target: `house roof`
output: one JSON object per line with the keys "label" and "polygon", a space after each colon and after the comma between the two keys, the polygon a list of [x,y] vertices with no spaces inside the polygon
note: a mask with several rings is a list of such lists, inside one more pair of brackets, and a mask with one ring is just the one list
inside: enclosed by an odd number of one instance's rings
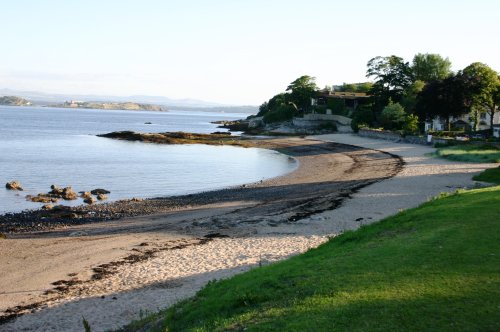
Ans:
{"label": "house roof", "polygon": [[346,92],[326,91],[321,91],[320,93],[320,97],[332,98],[345,99],[351,99],[366,98],[371,97],[365,93],[355,92]]}

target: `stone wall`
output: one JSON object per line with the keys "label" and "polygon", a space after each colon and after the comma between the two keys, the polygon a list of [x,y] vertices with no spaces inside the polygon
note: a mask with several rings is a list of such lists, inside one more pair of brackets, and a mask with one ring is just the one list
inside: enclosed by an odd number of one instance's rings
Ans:
{"label": "stone wall", "polygon": [[333,121],[337,122],[342,125],[346,126],[350,126],[352,120],[349,118],[344,116],[331,114],[315,114],[309,113],[311,114],[305,114],[303,118],[303,120],[312,121]]}

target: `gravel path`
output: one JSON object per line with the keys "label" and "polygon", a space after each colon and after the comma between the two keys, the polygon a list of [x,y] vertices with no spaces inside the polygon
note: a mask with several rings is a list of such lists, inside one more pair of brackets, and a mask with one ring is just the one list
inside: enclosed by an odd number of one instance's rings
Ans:
{"label": "gravel path", "polygon": [[[294,222],[283,223],[263,222],[253,229],[252,235],[233,238],[215,238],[202,245],[190,245],[198,239],[173,238],[169,245],[175,247],[175,243],[186,244],[181,249],[158,251],[155,256],[132,265],[118,266],[113,275],[95,281],[84,287],[75,287],[64,297],[45,303],[43,308],[31,314],[27,314],[0,326],[0,331],[82,331],[81,316],[85,317],[95,331],[115,329],[140,316],[141,312],[154,311],[171,305],[193,294],[211,280],[223,278],[306,251],[309,248],[317,246],[343,231],[357,228],[361,225],[377,221],[400,210],[417,206],[443,191],[453,191],[459,188],[472,187],[476,184],[471,179],[472,175],[496,164],[465,164],[427,157],[434,149],[424,146],[401,144],[364,138],[349,134],[321,135],[315,139],[353,145],[369,149],[378,150],[401,156],[405,162],[404,168],[394,177],[373,183],[358,190],[334,209],[303,216]],[[147,246],[161,247],[166,243],[152,243]],[[302,171],[314,173],[314,169]],[[377,167],[376,163],[369,167]]]}

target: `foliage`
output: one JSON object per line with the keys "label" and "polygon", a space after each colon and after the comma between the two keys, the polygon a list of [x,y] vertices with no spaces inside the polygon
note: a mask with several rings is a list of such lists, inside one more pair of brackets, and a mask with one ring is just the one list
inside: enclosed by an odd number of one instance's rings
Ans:
{"label": "foliage", "polygon": [[465,68],[460,74],[461,77],[466,87],[468,95],[469,95],[473,106],[479,110],[484,109],[490,116],[490,127],[493,131],[493,120],[494,114],[498,111],[498,107],[500,103],[500,79],[499,74],[483,63],[475,62]]}
{"label": "foliage", "polygon": [[296,110],[290,105],[286,105],[282,104],[275,109],[269,112],[264,115],[263,120],[266,123],[282,122],[283,121],[291,120],[296,113]]}
{"label": "foliage", "polygon": [[458,116],[467,113],[471,105],[471,99],[467,92],[467,89],[465,83],[460,75],[455,75],[440,81],[433,81],[426,84],[423,89],[418,95],[416,107],[416,114],[422,119],[430,120],[437,116],[447,119],[451,116]]}
{"label": "foliage", "polygon": [[373,85],[373,83],[369,82],[365,82],[361,83],[343,83],[343,85],[337,86],[334,87],[335,91],[342,92],[351,92],[364,93],[368,93],[371,89]]}
{"label": "foliage", "polygon": [[463,192],[429,202],[416,209],[407,210],[377,223],[337,236],[318,248],[279,263],[254,269],[247,273],[210,284],[190,299],[184,301],[158,315],[158,320],[165,319],[161,330],[176,331],[223,331],[234,330],[257,331],[362,331],[370,330],[385,331],[491,331],[500,330],[498,311],[500,304],[500,258],[498,254],[500,239],[500,224],[497,217],[500,213],[500,186]]}
{"label": "foliage", "polygon": [[416,111],[417,99],[419,94],[423,89],[426,83],[420,80],[417,80],[411,84],[405,91],[401,99],[400,103],[405,109],[408,113],[413,113]]}
{"label": "foliage", "polygon": [[375,119],[372,111],[370,106],[361,106],[354,112],[351,123],[351,128],[352,128],[354,132],[358,132],[359,128],[363,126],[369,126],[367,127],[373,126],[374,122]]}
{"label": "foliage", "polygon": [[368,69],[366,75],[368,77],[372,77],[376,80],[370,91],[374,102],[375,111],[379,111],[389,103],[389,99],[395,102],[400,102],[405,90],[413,83],[413,73],[408,62],[404,62],[402,58],[393,55],[385,57],[378,56],[370,60],[367,65]]}
{"label": "foliage", "polygon": [[259,117],[264,115],[265,114],[269,111],[269,106],[268,102],[266,102],[262,103],[259,107],[259,113],[258,111],[257,116],[259,116]]}
{"label": "foliage", "polygon": [[285,91],[290,92],[289,96],[289,100],[297,106],[297,108],[303,111],[307,111],[311,106],[311,98],[315,96],[316,94],[317,87],[315,82],[315,78],[307,75],[303,75],[291,83],[289,85]]}
{"label": "foliage", "polygon": [[488,169],[477,175],[473,177],[473,180],[478,181],[488,182],[490,183],[499,184],[500,186],[500,166],[496,168],[495,168]]}
{"label": "foliage", "polygon": [[83,317],[82,318],[82,322],[84,329],[85,332],[91,332],[91,327],[88,321]]}
{"label": "foliage", "polygon": [[418,116],[413,114],[410,114],[405,117],[405,120],[403,124],[403,131],[405,135],[415,134],[419,132],[419,121]]}
{"label": "foliage", "polygon": [[288,85],[285,93],[280,93],[274,96],[268,101],[263,103],[259,108],[258,116],[264,116],[264,122],[268,123],[292,119],[291,118],[298,112],[299,108],[302,112],[311,108],[311,98],[316,95],[316,89],[315,78],[305,75],[303,75]]}
{"label": "foliage", "polygon": [[419,53],[414,56],[412,64],[412,69],[415,79],[425,82],[433,81],[438,80],[442,80],[452,75],[451,68],[451,63],[448,58],[443,58],[438,54],[423,54]]}
{"label": "foliage", "polygon": [[455,146],[439,148],[436,152],[436,156],[442,157],[453,160],[458,161],[481,163],[500,163],[500,148],[495,147],[486,145],[482,146],[468,145],[457,145]]}
{"label": "foliage", "polygon": [[462,130],[458,131],[429,131],[428,133],[433,135],[434,137],[449,138],[453,138],[455,137],[464,135],[464,131]]}
{"label": "foliage", "polygon": [[398,103],[391,103],[384,108],[381,114],[380,121],[384,129],[389,130],[401,130],[406,119],[406,113],[403,107]]}
{"label": "foliage", "polygon": [[348,115],[348,110],[345,105],[345,103],[343,99],[328,99],[327,102],[327,107],[332,110],[333,115],[334,114],[346,116]]}

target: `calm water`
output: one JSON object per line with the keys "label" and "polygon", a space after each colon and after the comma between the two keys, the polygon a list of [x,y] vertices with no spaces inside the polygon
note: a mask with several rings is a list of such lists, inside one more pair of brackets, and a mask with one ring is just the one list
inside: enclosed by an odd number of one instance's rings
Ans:
{"label": "calm water", "polygon": [[[88,191],[95,188],[104,188],[112,192],[109,196],[111,201],[125,198],[166,196],[198,192],[253,182],[287,173],[296,167],[295,162],[286,156],[273,151],[222,146],[188,145],[159,145],[120,141],[96,137],[97,134],[121,130],[149,132],[182,131],[208,133],[219,130],[211,121],[239,119],[247,115],[241,114],[173,111],[164,113],[150,112],[116,111],[10,107],[0,106],[0,183],[3,187],[7,181],[19,180],[25,189],[22,193],[0,189],[0,213],[41,207],[40,203],[27,202],[23,196],[49,191],[51,185],[72,186],[75,191]],[[80,198],[76,201],[62,201],[63,204],[74,205],[83,204]]]}

